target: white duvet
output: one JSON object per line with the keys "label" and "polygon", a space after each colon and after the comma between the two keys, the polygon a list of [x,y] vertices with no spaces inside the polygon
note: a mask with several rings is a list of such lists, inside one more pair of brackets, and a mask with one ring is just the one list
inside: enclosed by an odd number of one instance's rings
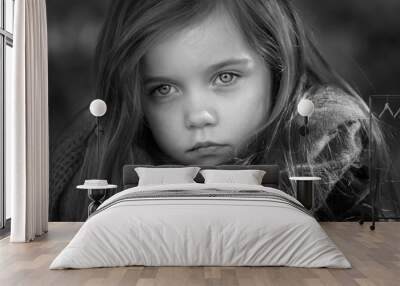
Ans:
{"label": "white duvet", "polygon": [[105,201],[99,208],[103,210],[91,217],[85,222],[72,240],[50,265],[50,269],[103,267],[135,265],[156,266],[245,266],[281,266],[351,268],[350,264],[313,217],[290,205],[273,200],[269,201],[257,198],[233,197],[220,198],[208,197],[157,198],[123,201],[113,204],[116,200],[133,192],[180,190],[198,190],[213,189],[221,191],[246,190],[260,190],[281,196],[296,202],[293,198],[276,189],[251,185],[217,184],[194,184],[188,184],[135,187],[119,193]]}

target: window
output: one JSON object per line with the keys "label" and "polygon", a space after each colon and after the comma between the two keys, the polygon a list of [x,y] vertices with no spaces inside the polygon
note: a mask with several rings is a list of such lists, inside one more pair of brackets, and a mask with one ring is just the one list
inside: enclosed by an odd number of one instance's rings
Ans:
{"label": "window", "polygon": [[5,140],[4,131],[5,131],[4,124],[4,115],[5,95],[11,92],[11,72],[14,61],[12,55],[14,24],[13,26],[14,18],[14,0],[0,0],[0,228],[4,228],[7,219],[11,217],[10,206],[10,194],[5,191],[4,184],[4,138]]}

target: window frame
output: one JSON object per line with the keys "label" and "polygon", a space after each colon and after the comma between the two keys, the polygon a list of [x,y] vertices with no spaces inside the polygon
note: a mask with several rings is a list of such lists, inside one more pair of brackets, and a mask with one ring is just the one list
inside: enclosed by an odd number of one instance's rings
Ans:
{"label": "window frame", "polygon": [[[13,48],[13,34],[7,31],[6,24],[6,17],[10,17],[14,20],[15,13],[14,10],[15,4],[15,0],[1,0],[0,6],[1,4],[0,11],[1,15],[0,28],[0,57],[1,61],[0,70],[0,228],[2,232],[9,230],[10,222],[6,217],[6,201],[5,178],[5,149],[5,107],[6,79],[6,46]],[[11,1],[13,6],[12,10],[14,15],[6,15],[6,1]]]}

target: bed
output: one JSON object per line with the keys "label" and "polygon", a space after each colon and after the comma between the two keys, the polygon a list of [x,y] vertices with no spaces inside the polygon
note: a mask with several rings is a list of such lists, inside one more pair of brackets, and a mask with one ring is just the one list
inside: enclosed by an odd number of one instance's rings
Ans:
{"label": "bed", "polygon": [[136,265],[153,266],[276,266],[350,268],[350,263],[327,235],[312,215],[294,198],[279,190],[279,167],[274,165],[240,166],[201,166],[202,169],[256,169],[265,171],[261,185],[205,183],[201,175],[197,175],[194,183],[138,186],[138,176],[135,171],[136,165],[128,165],[123,167],[123,190],[106,200],[84,224],[71,241],[52,262],[50,269],[108,267]]}

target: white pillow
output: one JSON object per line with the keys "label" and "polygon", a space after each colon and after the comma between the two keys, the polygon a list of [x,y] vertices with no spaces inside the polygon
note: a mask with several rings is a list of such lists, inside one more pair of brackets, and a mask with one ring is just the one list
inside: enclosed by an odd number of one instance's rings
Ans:
{"label": "white pillow", "polygon": [[262,170],[255,170],[251,169],[241,170],[227,170],[209,169],[205,169],[200,171],[205,180],[205,183],[227,183],[242,184],[257,185],[261,185],[263,177],[266,172]]}
{"label": "white pillow", "polygon": [[156,168],[136,167],[135,170],[138,175],[139,179],[138,186],[153,185],[174,184],[195,183],[194,179],[201,168],[197,167],[189,167],[167,168]]}

